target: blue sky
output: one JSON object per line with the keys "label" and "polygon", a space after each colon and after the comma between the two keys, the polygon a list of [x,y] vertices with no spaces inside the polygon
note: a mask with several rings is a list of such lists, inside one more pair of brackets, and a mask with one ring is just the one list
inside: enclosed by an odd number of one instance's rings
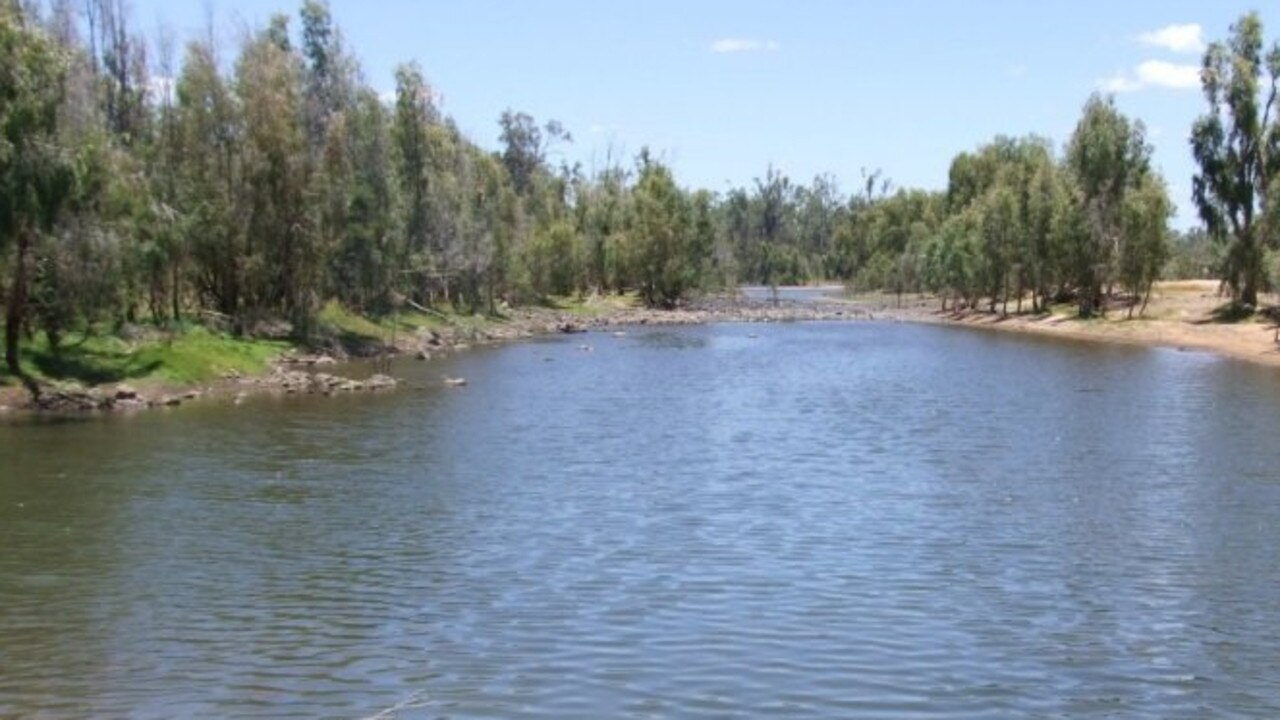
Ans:
{"label": "blue sky", "polygon": [[[1188,199],[1193,168],[1185,136],[1204,102],[1194,79],[1202,42],[1226,37],[1230,23],[1254,6],[1223,0],[1164,0],[1148,2],[945,0],[758,2],[612,2],[584,0],[496,1],[330,0],[333,13],[374,87],[392,90],[392,70],[399,62],[418,60],[447,112],[474,141],[495,148],[498,116],[507,107],[562,121],[576,139],[562,154],[590,169],[611,147],[630,156],[646,144],[672,164],[683,183],[718,190],[750,182],[771,163],[799,181],[829,171],[847,192],[857,184],[860,168],[880,169],[899,186],[944,188],[949,159],[998,135],[1037,133],[1064,144],[1090,92],[1113,90],[1123,111],[1146,122],[1157,162],[1180,208],[1179,227],[1196,221]],[[297,4],[279,0],[217,0],[206,2],[133,0],[134,18],[145,32],[164,22],[185,38],[201,32],[210,9],[226,42],[234,46],[240,27],[262,25],[274,11],[296,14]],[[1271,5],[1260,8],[1269,38],[1280,37],[1280,13]]]}

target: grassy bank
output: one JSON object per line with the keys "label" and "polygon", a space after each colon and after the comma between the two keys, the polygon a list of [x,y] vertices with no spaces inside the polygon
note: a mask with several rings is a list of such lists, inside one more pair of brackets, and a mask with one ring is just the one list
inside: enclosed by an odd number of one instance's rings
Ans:
{"label": "grassy bank", "polygon": [[[428,311],[413,310],[378,316],[363,315],[331,301],[318,312],[315,348],[304,348],[289,341],[255,338],[238,338],[194,323],[174,328],[134,325],[124,337],[104,328],[67,335],[55,350],[41,333],[21,345],[23,370],[42,383],[76,383],[87,386],[127,383],[138,385],[195,385],[213,382],[231,373],[249,376],[266,372],[274,359],[287,352],[314,349],[369,355],[391,345],[405,349],[416,345],[422,334],[430,331],[476,337],[515,322],[513,316],[523,317],[532,311],[588,319],[639,306],[637,297],[629,296],[552,298],[542,307],[510,310],[495,317],[459,312],[447,307]],[[0,391],[20,392],[19,382],[0,367]]]}
{"label": "grassy bank", "polygon": [[[149,384],[194,384],[214,380],[228,373],[253,374],[264,372],[273,358],[291,348],[289,343],[272,340],[237,338],[196,325],[171,329],[140,328],[128,338],[106,333],[77,333],[65,338],[58,348],[52,348],[42,334],[22,344],[23,371],[40,381],[50,383],[74,382],[86,385],[98,385],[123,382]],[[18,381],[0,369],[0,383],[15,387]]]}

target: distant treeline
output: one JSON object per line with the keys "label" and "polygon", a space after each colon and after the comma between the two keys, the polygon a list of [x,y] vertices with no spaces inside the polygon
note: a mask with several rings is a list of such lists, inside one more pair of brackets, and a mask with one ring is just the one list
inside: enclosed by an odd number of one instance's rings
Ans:
{"label": "distant treeline", "polygon": [[857,288],[936,292],[944,303],[999,306],[1071,301],[1087,316],[1117,294],[1139,303],[1167,266],[1180,274],[1219,273],[1241,304],[1253,305],[1270,280],[1268,252],[1277,246],[1273,178],[1280,163],[1275,101],[1280,49],[1262,56],[1262,31],[1256,15],[1240,19],[1228,44],[1213,44],[1204,57],[1204,86],[1210,109],[1192,131],[1192,146],[1202,171],[1193,181],[1205,231],[1187,242],[1172,242],[1166,185],[1152,169],[1143,125],[1122,115],[1109,97],[1091,96],[1063,153],[1042,138],[1002,138],[953,159],[946,191],[893,190],[879,172],[863,173],[861,187],[845,196],[828,175],[798,185],[772,167],[752,185],[722,194],[681,188],[664,162],[644,149],[631,161],[612,160],[593,172],[548,159],[573,137],[559,124],[509,110],[498,119],[500,151],[486,151],[459,132],[415,63],[398,67],[393,99],[371,88],[324,2],[306,0],[295,23],[283,14],[244,34],[232,58],[208,36],[179,47],[169,34],[149,41],[138,34],[120,0],[53,0],[52,4],[0,0],[0,289],[5,293],[6,360],[17,377],[20,338],[40,331],[55,348],[66,332],[90,326],[200,321],[251,334],[265,322],[286,322],[301,340],[313,333],[318,310],[330,299],[373,315],[411,303],[487,311],[557,295],[634,291],[653,306],[675,306],[692,291],[746,282],[774,284],[840,279]]}

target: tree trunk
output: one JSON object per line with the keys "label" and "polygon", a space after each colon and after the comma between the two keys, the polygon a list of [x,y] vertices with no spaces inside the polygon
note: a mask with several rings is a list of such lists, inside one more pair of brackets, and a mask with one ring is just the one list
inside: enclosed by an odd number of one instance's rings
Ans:
{"label": "tree trunk", "polygon": [[14,277],[6,315],[5,340],[5,358],[9,372],[23,383],[34,399],[39,399],[39,387],[35,380],[24,373],[20,363],[20,339],[27,301],[27,267],[32,237],[30,230],[23,228],[18,231]]}
{"label": "tree trunk", "polygon": [[1251,273],[1247,273],[1245,283],[1240,296],[1241,305],[1253,308],[1258,308],[1258,290],[1257,283]]}
{"label": "tree trunk", "polygon": [[180,311],[180,283],[177,265],[175,264],[172,269],[171,290],[172,318],[175,324],[181,322]]}

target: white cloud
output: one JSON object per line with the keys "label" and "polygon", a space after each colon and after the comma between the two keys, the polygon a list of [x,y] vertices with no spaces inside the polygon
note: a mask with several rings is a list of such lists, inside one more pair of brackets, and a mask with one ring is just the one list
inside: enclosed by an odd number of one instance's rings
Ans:
{"label": "white cloud", "polygon": [[1098,87],[1105,92],[1110,93],[1126,93],[1136,91],[1142,88],[1142,84],[1136,80],[1129,77],[1123,74],[1116,75],[1099,81]]}
{"label": "white cloud", "polygon": [[1200,87],[1200,68],[1196,65],[1178,64],[1157,60],[1149,60],[1140,64],[1137,69],[1137,74],[1140,82],[1147,85],[1178,89],[1194,89]]}
{"label": "white cloud", "polygon": [[1139,64],[1132,75],[1123,72],[1099,81],[1098,87],[1105,92],[1114,93],[1125,93],[1134,92],[1151,87],[1157,87],[1178,90],[1197,89],[1200,85],[1200,69],[1197,65],[1172,63],[1160,60],[1148,60]]}
{"label": "white cloud", "polygon": [[768,51],[773,52],[781,49],[781,44],[773,39],[765,41],[745,38],[722,38],[711,43],[710,48],[711,52],[719,54]]}
{"label": "white cloud", "polygon": [[1205,49],[1202,27],[1198,24],[1174,24],[1152,31],[1143,33],[1138,36],[1138,42],[1145,45],[1162,48],[1177,53],[1198,54]]}

